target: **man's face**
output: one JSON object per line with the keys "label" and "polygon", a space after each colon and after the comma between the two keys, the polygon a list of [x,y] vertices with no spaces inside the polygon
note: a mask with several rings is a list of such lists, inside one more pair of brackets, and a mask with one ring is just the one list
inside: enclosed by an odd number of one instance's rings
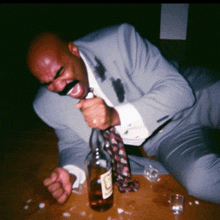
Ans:
{"label": "man's face", "polygon": [[87,73],[85,65],[80,56],[77,47],[73,43],[69,43],[68,48],[56,47],[51,47],[51,45],[47,47],[40,48],[40,50],[36,50],[34,62],[32,60],[32,66],[31,70],[33,74],[40,82],[42,84],[46,86],[48,90],[59,93],[66,89],[68,85],[75,86],[69,91],[68,95],[74,98],[78,98],[80,99],[85,97],[88,92],[89,87],[88,86],[88,82]]}

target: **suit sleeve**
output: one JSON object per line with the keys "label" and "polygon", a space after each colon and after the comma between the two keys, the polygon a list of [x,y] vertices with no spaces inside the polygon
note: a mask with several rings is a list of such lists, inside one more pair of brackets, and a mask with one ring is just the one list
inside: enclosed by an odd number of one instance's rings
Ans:
{"label": "suit sleeve", "polygon": [[[79,131],[81,128],[81,133],[85,133],[85,137],[89,136],[89,130],[88,134],[84,131],[82,127],[83,123],[77,122],[78,116],[74,111],[76,111],[74,107],[75,103],[74,100],[70,99],[67,97],[61,97],[55,93],[53,93],[44,88],[41,88],[38,93],[33,104],[34,109],[38,116],[48,125],[53,128],[56,134],[58,139],[59,161],[59,166],[63,166],[71,164],[83,169],[84,160],[88,153],[90,148],[87,141],[81,136],[77,133],[73,127],[73,125],[77,126]],[[80,128],[79,124],[82,125]]]}
{"label": "suit sleeve", "polygon": [[64,129],[55,129],[55,132],[57,136],[58,140],[59,156],[59,165],[63,167],[63,166],[67,165],[72,164],[82,169],[83,169],[84,163],[85,158],[89,152],[89,147],[87,143],[75,133],[72,129],[68,128]]}
{"label": "suit sleeve", "polygon": [[177,119],[182,112],[192,106],[195,100],[194,95],[188,83],[179,73],[176,68],[165,59],[157,48],[148,41],[140,36],[133,27],[127,24],[120,26],[118,33],[118,46],[126,71],[126,77],[129,77],[136,87],[140,95],[138,98],[129,100],[129,103],[132,104],[139,113],[148,131],[148,137],[158,128],[168,121]]}

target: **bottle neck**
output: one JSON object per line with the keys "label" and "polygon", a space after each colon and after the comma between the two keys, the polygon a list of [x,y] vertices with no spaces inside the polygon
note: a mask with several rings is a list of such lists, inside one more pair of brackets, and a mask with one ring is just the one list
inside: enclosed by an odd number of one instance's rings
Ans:
{"label": "bottle neck", "polygon": [[95,152],[99,150],[102,150],[104,145],[104,139],[102,134],[100,130],[98,129],[92,129],[92,132],[90,138],[90,147],[93,152]]}

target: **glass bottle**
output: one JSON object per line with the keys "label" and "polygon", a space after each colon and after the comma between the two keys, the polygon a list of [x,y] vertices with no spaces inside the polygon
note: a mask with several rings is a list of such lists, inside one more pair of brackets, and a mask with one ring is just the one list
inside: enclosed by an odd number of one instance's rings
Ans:
{"label": "glass bottle", "polygon": [[93,129],[91,134],[90,141],[90,145],[91,151],[87,156],[85,160],[85,170],[87,179],[87,183],[89,199],[90,206],[93,210],[101,212],[110,209],[113,205],[113,191],[112,172],[111,159],[108,153],[104,149],[105,142],[101,131],[97,129]]}

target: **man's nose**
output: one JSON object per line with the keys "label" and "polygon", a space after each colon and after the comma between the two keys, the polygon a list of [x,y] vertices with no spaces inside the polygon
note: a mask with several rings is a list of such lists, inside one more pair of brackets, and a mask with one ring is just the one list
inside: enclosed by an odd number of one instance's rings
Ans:
{"label": "man's nose", "polygon": [[53,90],[54,92],[58,92],[62,91],[65,87],[66,86],[66,82],[62,80],[55,80],[53,83]]}

